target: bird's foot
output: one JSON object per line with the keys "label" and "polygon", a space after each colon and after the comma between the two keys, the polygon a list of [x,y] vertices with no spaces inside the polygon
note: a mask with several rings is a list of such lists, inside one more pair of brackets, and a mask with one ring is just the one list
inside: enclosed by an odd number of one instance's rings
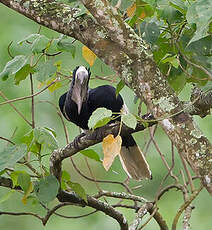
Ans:
{"label": "bird's foot", "polygon": [[91,135],[91,138],[89,139],[94,140],[102,140],[104,136],[104,133],[102,129],[101,128],[97,128]]}
{"label": "bird's foot", "polygon": [[85,133],[81,133],[81,134],[74,138],[73,143],[74,148],[79,149],[79,144],[81,143],[80,140],[82,137],[86,135]]}

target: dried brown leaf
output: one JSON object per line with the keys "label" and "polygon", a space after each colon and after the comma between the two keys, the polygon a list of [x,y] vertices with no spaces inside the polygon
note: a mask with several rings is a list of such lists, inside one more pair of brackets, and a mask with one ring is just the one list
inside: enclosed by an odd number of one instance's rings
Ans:
{"label": "dried brown leaf", "polygon": [[104,156],[103,163],[104,168],[108,171],[112,164],[115,158],[120,153],[122,141],[121,135],[120,137],[119,135],[114,138],[115,137],[111,134],[110,134],[104,138],[102,143]]}

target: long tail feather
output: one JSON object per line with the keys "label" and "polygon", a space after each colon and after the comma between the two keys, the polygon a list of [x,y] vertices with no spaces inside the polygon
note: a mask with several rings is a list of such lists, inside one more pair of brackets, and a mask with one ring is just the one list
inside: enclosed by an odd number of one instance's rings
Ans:
{"label": "long tail feather", "polygon": [[132,146],[128,147],[122,146],[120,155],[120,160],[123,168],[129,177],[135,179],[135,180],[148,179],[152,179],[152,175],[147,162],[143,154],[140,150],[138,146]]}

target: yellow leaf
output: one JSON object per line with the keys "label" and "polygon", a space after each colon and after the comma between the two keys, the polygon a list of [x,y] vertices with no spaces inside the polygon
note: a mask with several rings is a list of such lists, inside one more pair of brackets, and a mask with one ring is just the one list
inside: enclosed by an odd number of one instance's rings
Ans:
{"label": "yellow leaf", "polygon": [[96,56],[88,47],[84,46],[82,48],[82,54],[83,58],[87,61],[90,66],[94,66],[93,65],[96,59]]}
{"label": "yellow leaf", "polygon": [[108,135],[108,136],[103,139],[103,144],[102,142],[104,156],[103,163],[104,168],[108,171],[112,164],[115,158],[120,153],[122,141],[121,135],[120,137],[119,135],[114,138],[115,137],[111,134]]}
{"label": "yellow leaf", "polygon": [[134,15],[136,8],[136,3],[133,4],[129,7],[127,9],[127,15],[128,17],[132,17]]}
{"label": "yellow leaf", "polygon": [[[61,82],[57,81],[49,87],[48,86],[48,90],[51,92],[55,92],[54,91],[62,86]],[[47,81],[46,85],[48,85],[52,83],[54,80],[55,82],[55,79],[51,79]]]}
{"label": "yellow leaf", "polygon": [[22,203],[25,204],[27,203],[27,198],[33,190],[33,185],[31,181],[29,186],[28,189],[24,195],[22,199]]}
{"label": "yellow leaf", "polygon": [[[133,17],[136,11],[136,3],[133,4],[129,7],[127,9],[127,16],[129,17]],[[140,19],[144,19],[146,16],[146,14],[143,10],[139,16]]]}

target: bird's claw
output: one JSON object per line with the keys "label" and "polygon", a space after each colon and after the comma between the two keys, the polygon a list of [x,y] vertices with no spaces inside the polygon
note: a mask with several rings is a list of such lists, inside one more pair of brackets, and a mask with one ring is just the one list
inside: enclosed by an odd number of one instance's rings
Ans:
{"label": "bird's claw", "polygon": [[81,134],[75,137],[73,141],[73,144],[74,148],[79,149],[79,144],[81,143],[80,140],[82,137],[86,135],[85,133],[81,133]]}

